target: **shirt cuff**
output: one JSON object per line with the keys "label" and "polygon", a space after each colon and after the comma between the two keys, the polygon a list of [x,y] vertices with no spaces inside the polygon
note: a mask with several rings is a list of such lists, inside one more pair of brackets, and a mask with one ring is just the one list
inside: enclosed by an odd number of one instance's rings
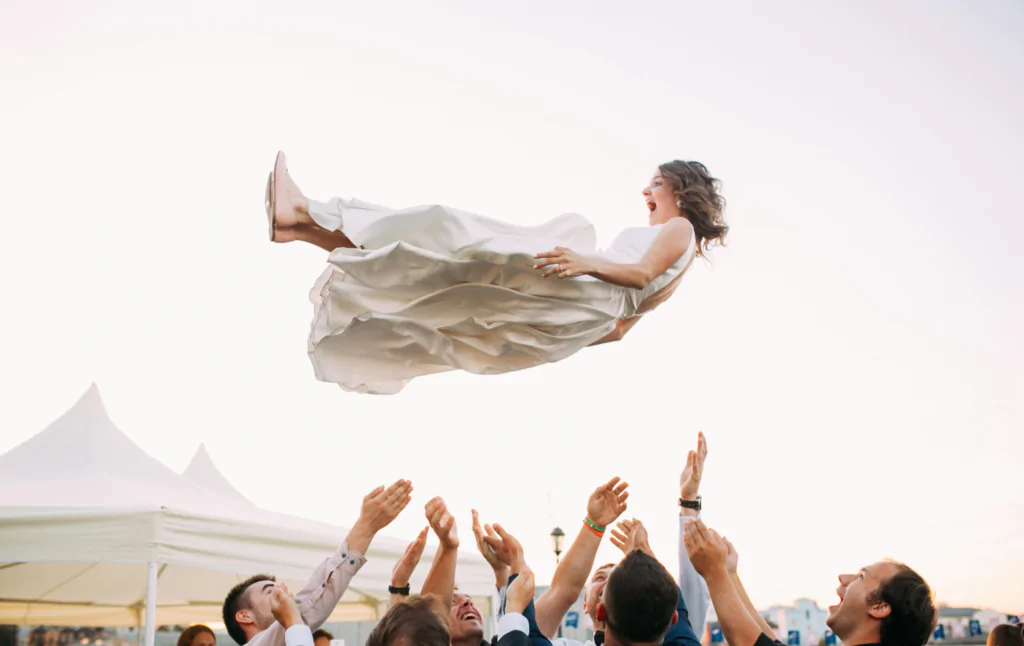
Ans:
{"label": "shirt cuff", "polygon": [[529,622],[525,616],[517,612],[504,614],[498,622],[497,629],[497,635],[499,640],[511,632],[518,631],[528,635],[529,633]]}
{"label": "shirt cuff", "polygon": [[340,567],[344,566],[354,574],[366,563],[366,557],[362,554],[356,551],[349,551],[347,541],[343,541],[340,546],[336,551],[328,560],[327,572],[330,572]]}
{"label": "shirt cuff", "polygon": [[305,624],[296,624],[285,630],[285,640],[286,646],[313,646],[314,642],[311,629]]}

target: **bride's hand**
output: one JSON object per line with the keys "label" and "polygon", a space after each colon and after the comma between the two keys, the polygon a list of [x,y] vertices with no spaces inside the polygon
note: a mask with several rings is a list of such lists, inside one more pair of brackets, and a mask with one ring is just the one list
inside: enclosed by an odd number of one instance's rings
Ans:
{"label": "bride's hand", "polygon": [[556,275],[560,278],[569,278],[584,275],[595,271],[594,260],[589,257],[573,251],[565,247],[557,247],[552,251],[538,254],[534,257],[538,260],[534,267],[543,271],[543,277]]}

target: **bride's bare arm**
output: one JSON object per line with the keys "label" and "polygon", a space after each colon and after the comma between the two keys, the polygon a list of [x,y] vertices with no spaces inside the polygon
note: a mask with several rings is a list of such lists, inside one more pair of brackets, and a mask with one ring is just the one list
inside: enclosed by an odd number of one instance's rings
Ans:
{"label": "bride's bare arm", "polygon": [[673,265],[687,250],[692,233],[692,226],[686,219],[678,217],[666,223],[640,261],[635,263],[616,263],[600,257],[583,255],[561,246],[550,252],[538,254],[536,267],[542,269],[545,277],[556,275],[560,278],[569,278],[586,274],[612,284],[635,289],[643,289]]}

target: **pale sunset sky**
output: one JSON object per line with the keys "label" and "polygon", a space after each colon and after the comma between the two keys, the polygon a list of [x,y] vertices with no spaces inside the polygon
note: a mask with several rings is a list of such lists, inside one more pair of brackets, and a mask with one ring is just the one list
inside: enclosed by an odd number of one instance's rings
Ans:
{"label": "pale sunset sky", "polygon": [[[730,2],[354,2],[7,0],[0,5],[0,185],[3,189],[0,453],[38,433],[96,381],[115,423],[152,456],[181,471],[201,441],[234,486],[262,507],[344,525],[355,519],[360,498],[373,486],[405,476],[416,484],[415,503],[386,531],[410,539],[423,524],[422,504],[440,493],[456,511],[465,549],[471,549],[470,507],[518,534],[543,584],[554,569],[548,533],[556,523],[575,535],[591,489],[616,474],[631,482],[630,514],[647,523],[655,551],[675,570],[677,476],[700,429],[709,437],[704,519],[736,543],[747,588],[761,607],[805,596],[833,604],[836,575],[888,556],[905,561],[930,579],[940,601],[1024,613],[1024,472],[1020,445],[1024,423],[1024,211],[1019,188],[1024,170],[1024,4],[1006,1]],[[493,378],[453,373],[416,380],[399,396],[359,396],[316,381],[306,355],[310,288],[324,266],[325,253],[306,244],[270,245],[263,208],[264,183],[277,149],[287,150],[293,176],[310,197],[354,196],[395,207],[437,202],[526,225],[572,211],[592,219],[605,245],[623,228],[648,222],[641,192],[658,164],[676,158],[702,160],[723,183],[730,243],[693,268],[671,301],[639,324],[624,342],[589,349],[559,364]],[[606,543],[597,559],[612,560],[616,549]]]}

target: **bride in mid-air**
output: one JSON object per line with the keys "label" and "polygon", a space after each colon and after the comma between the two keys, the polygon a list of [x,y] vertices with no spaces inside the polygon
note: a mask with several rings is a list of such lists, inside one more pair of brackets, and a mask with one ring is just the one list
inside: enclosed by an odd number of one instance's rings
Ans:
{"label": "bride in mid-air", "polygon": [[396,394],[414,377],[457,369],[479,374],[498,374],[563,360],[584,347],[621,339],[643,315],[670,298],[695,257],[703,256],[712,243],[721,243],[728,231],[717,181],[700,162],[677,160],[660,165],[642,193],[648,210],[648,225],[625,228],[607,249],[597,250],[594,228],[582,215],[565,214],[538,226],[519,226],[439,205],[392,209],[354,199],[335,198],[323,203],[305,197],[289,175],[284,154],[279,152],[267,184],[266,205],[272,242],[305,241],[329,251],[328,267],[309,294],[315,310],[308,350],[317,378],[359,393]]}

